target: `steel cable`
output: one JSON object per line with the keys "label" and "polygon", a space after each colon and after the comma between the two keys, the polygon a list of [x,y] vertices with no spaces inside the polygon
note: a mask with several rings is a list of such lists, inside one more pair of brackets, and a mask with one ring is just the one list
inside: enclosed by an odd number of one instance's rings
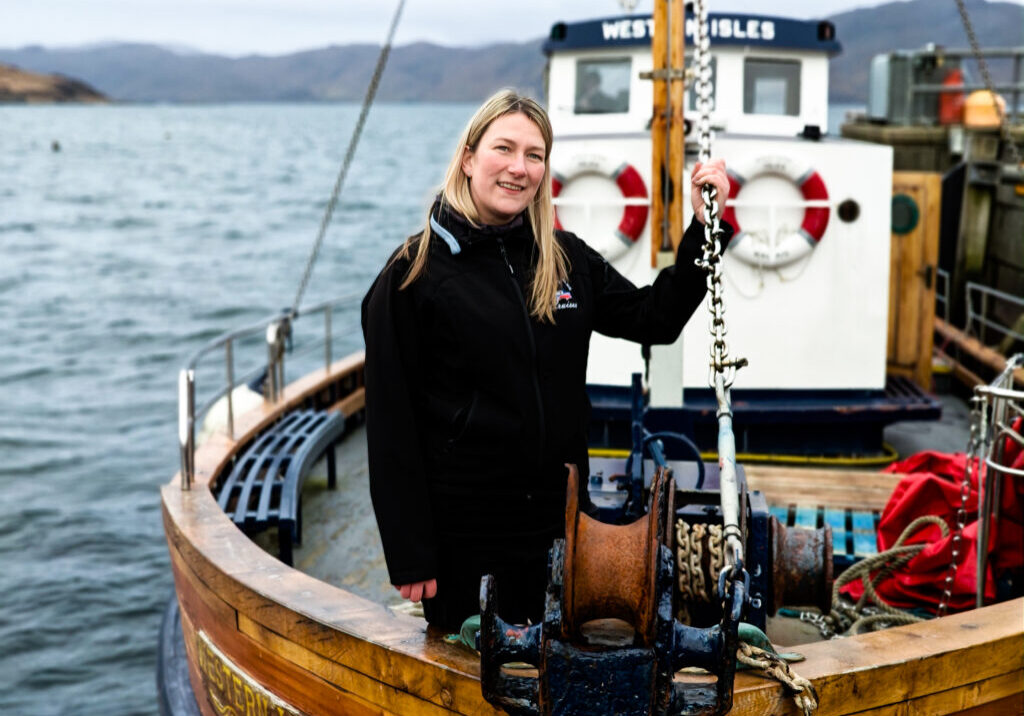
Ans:
{"label": "steel cable", "polygon": [[348,145],[345,156],[320,225],[318,233],[304,271],[294,300],[288,315],[289,320],[296,317],[302,298],[307,287],[335,209],[371,106],[373,102],[390,53],[396,29],[406,0],[400,0],[391,22],[387,37],[379,56],[362,105],[361,110]]}

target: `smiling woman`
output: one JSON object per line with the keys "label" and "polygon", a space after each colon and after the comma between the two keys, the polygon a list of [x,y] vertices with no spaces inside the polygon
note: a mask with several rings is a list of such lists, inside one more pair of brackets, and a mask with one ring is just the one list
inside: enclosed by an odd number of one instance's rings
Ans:
{"label": "smiling woman", "polygon": [[[588,474],[587,431],[590,413],[584,384],[591,334],[595,331],[645,344],[671,343],[704,296],[706,283],[695,264],[704,234],[696,220],[682,241],[676,265],[662,272],[651,287],[636,288],[576,235],[555,229],[549,160],[553,134],[546,114],[535,101],[505,90],[488,99],[470,120],[453,154],[440,196],[430,209],[427,229],[405,242],[378,277],[362,304],[366,345],[366,411],[371,494],[391,580],[404,597],[423,601],[429,623],[457,632],[464,619],[478,612],[480,580],[485,573],[497,577],[499,611],[515,622],[538,621],[542,612],[548,547],[563,534],[568,463]],[[692,181],[714,183],[723,196],[728,182],[720,161],[697,169]]]}

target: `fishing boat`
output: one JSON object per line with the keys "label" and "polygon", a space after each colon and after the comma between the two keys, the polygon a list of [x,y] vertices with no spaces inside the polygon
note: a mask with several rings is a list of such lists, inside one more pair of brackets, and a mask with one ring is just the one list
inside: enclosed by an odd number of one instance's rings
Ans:
{"label": "fishing boat", "polygon": [[[164,713],[308,713],[497,713],[482,696],[479,657],[463,646],[452,645],[420,619],[393,610],[285,564],[242,531],[218,503],[214,490],[240,454],[288,415],[309,406],[335,409],[353,429],[337,447],[365,456],[360,420],[363,402],[361,355],[352,355],[287,386],[277,400],[235,418],[234,438],[214,437],[195,451],[192,489],[183,489],[181,474],[162,488],[163,516],[177,592],[163,633],[161,691]],[[798,670],[817,690],[820,714],[885,713],[1016,713],[1024,696],[1022,643],[1024,600],[1017,599],[946,617],[859,636],[795,646],[805,657]],[[846,471],[809,477],[798,472],[760,474],[752,469],[750,483],[781,507],[882,509],[896,481],[893,476]],[[737,673],[732,696],[732,714],[796,713],[785,688],[759,676]],[[333,515],[331,532],[358,517]],[[680,683],[702,683],[707,676],[676,675]],[[354,559],[350,552],[334,553],[334,559]]]}
{"label": "fishing boat", "polygon": [[[684,408],[708,366],[685,369],[688,354],[707,350],[711,340],[687,330],[680,345],[652,352],[648,380],[620,376],[599,360],[591,377],[595,412],[606,421],[596,433],[592,475],[580,476],[604,522],[583,513],[569,491],[566,540],[554,544],[545,622],[527,627],[505,625],[493,607],[495,584],[484,580],[478,638],[452,639],[403,609],[391,608],[343,588],[345,572],[373,570],[374,557],[332,548],[332,532],[366,529],[368,502],[346,496],[346,487],[366,492],[363,355],[332,356],[334,317],[358,304],[349,296],[274,317],[215,339],[192,355],[179,377],[181,469],[160,492],[175,589],[161,634],[160,705],[164,714],[801,713],[816,693],[817,714],[1018,713],[1024,703],[1024,597],[994,602],[980,589],[978,608],[880,631],[786,646],[801,653],[798,679],[766,655],[785,683],[735,669],[740,618],[775,634],[770,615],[782,606],[831,608],[835,552],[856,560],[852,519],[882,511],[899,476],[852,470],[806,472],[735,464],[719,440],[720,465],[704,465],[691,445],[682,459],[667,449],[666,429],[696,434]],[[792,95],[823,88],[827,54],[838,50],[829,24],[742,15],[712,15],[707,25],[725,44],[713,63],[723,88],[728,71],[744,78],[744,57],[763,58],[754,72],[754,98],[783,111],[728,131],[775,126],[752,155],[744,137],[718,136],[724,152],[755,159],[736,194],[736,222],[748,234],[735,257],[726,256],[725,271],[785,293],[788,266],[805,274],[830,261],[868,260],[858,273],[878,272],[862,321],[872,350],[853,359],[884,379],[886,302],[889,260],[887,208],[891,149],[859,145],[861,155],[881,162],[873,195],[856,195],[825,168],[824,155],[848,159],[805,127],[824,124],[821,104],[786,113]],[[683,75],[683,3],[657,3],[654,19],[632,15],[586,23],[555,25],[549,44],[548,106],[558,133],[558,220],[586,235],[630,276],[646,283],[675,233],[669,225],[638,226],[638,208],[682,224],[682,196],[638,158],[652,150],[681,179],[685,145],[681,114],[661,122],[657,108],[680,107]],[[987,464],[982,516],[998,513],[992,494],[1004,475],[1020,474],[1001,462],[1024,399],[1006,372],[978,394],[979,432],[971,453]],[[236,377],[236,347],[253,336],[265,336],[263,399],[254,400]],[[292,382],[285,378],[286,346],[314,333],[323,339],[323,363]],[[223,356],[227,379],[196,404],[197,368],[212,356]],[[767,351],[759,354],[739,318],[731,326],[753,358],[767,363],[750,383],[774,390]],[[850,377],[844,385],[811,370],[814,390],[871,393],[885,389]],[[855,233],[813,223],[848,200],[856,204]],[[626,373],[644,373],[646,359],[612,344],[595,344],[594,352],[623,362]],[[758,204],[796,213],[802,232],[811,216],[811,242],[771,213],[757,217]],[[608,96],[577,113],[588,71]],[[803,178],[809,165],[822,172],[829,200]],[[605,235],[594,204],[613,205],[612,227]],[[805,511],[819,517],[805,530],[784,516]],[[197,445],[197,426],[219,413],[218,425]],[[722,89],[716,103],[724,125],[731,100]],[[795,60],[803,90],[784,84]],[[853,164],[872,177],[877,167],[866,159]],[[682,586],[672,565],[683,565],[690,581]],[[605,550],[631,544],[610,562]],[[653,139],[644,132],[654,105]],[[715,548],[733,555],[716,563]],[[621,435],[624,410],[630,435]]]}

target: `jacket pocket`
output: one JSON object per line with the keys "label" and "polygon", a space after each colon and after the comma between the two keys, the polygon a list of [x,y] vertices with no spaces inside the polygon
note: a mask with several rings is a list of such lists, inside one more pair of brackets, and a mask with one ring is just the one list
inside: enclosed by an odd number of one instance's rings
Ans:
{"label": "jacket pocket", "polygon": [[519,447],[522,428],[522,418],[516,406],[506,405],[484,392],[475,390],[468,404],[453,415],[449,433],[450,437],[445,444],[445,454],[451,457],[497,457],[505,455]]}
{"label": "jacket pocket", "polygon": [[450,436],[446,442],[446,452],[454,448],[465,436],[468,428],[474,415],[474,412],[480,400],[480,395],[479,391],[473,391],[471,399],[469,403],[459,408],[454,414],[451,419]]}

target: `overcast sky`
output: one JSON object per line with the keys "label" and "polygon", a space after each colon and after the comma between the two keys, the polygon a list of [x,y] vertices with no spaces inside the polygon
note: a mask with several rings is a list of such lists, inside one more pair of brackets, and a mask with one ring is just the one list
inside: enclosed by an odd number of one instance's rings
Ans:
{"label": "overcast sky", "polygon": [[[398,0],[5,0],[0,19],[0,47],[11,48],[32,44],[68,46],[110,41],[142,41],[231,55],[254,53],[275,54],[352,42],[381,43]],[[455,46],[479,45],[497,41],[524,41],[546,35],[551,25],[558,20],[574,20],[620,14],[621,6],[613,0],[407,0],[396,41],[400,45],[420,39]],[[711,11],[742,11],[752,14],[768,14],[802,18],[821,17],[852,9],[882,4],[876,0],[709,0]],[[654,0],[639,0],[636,11],[650,13]]]}

